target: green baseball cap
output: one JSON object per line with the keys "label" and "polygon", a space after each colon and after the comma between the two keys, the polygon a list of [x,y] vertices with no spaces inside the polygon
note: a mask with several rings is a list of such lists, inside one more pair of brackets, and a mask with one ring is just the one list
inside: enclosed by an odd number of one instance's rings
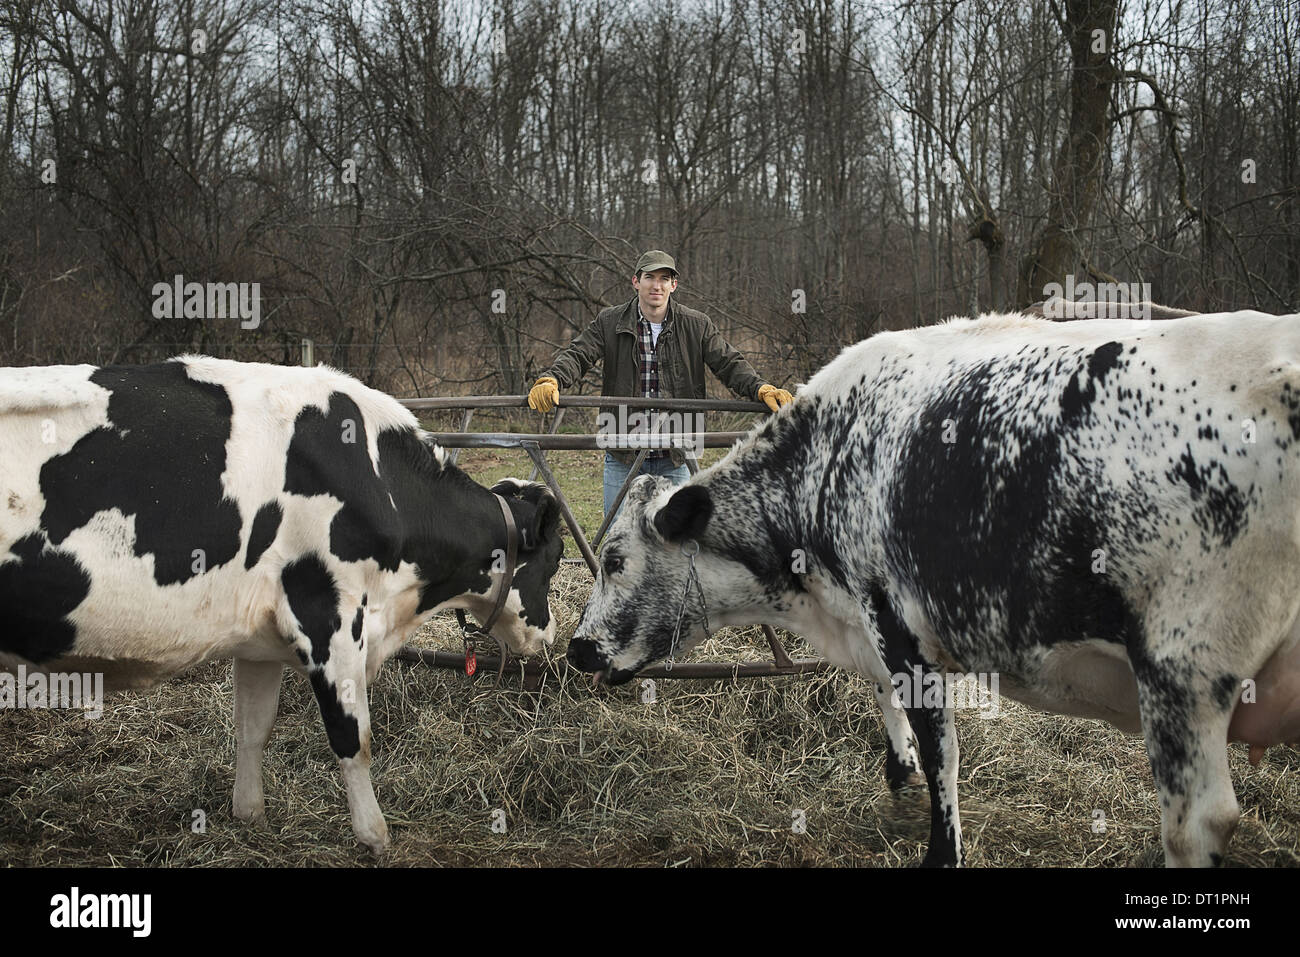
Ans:
{"label": "green baseball cap", "polygon": [[636,269],[637,273],[649,272],[664,269],[670,270],[676,276],[678,272],[673,257],[661,250],[650,250],[641,255],[637,262]]}

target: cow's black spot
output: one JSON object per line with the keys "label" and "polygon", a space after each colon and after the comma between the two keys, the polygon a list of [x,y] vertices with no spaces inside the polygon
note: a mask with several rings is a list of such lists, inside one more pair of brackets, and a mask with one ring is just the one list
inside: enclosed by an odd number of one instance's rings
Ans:
{"label": "cow's black spot", "polygon": [[1198,465],[1189,444],[1173,468],[1166,472],[1166,478],[1173,484],[1186,484],[1194,504],[1193,518],[1205,534],[1219,539],[1226,545],[1230,545],[1246,526],[1249,501],[1253,499],[1254,484],[1244,491],[1233,482],[1222,464],[1212,461],[1206,465]]}
{"label": "cow's black spot", "polygon": [[[1286,407],[1289,413],[1287,417],[1294,439],[1300,440],[1300,391],[1292,389],[1290,383],[1283,383],[1283,390],[1278,400]],[[1261,409],[1261,415],[1267,414],[1265,409]]]}
{"label": "cow's black spot", "polygon": [[[40,519],[51,543],[57,545],[103,510],[115,509],[135,518],[134,555],[154,555],[154,577],[159,585],[181,583],[195,576],[197,566],[209,571],[233,559],[239,551],[241,519],[236,502],[226,498],[222,483],[232,410],[229,396],[221,385],[191,380],[180,361],[148,366],[100,368],[89,379],[109,391],[108,425],[87,433],[66,453],[51,458],[40,469],[40,486],[47,503]],[[202,552],[202,564],[196,562],[195,550]]]}
{"label": "cow's black spot", "polygon": [[1078,424],[1084,417],[1097,396],[1097,388],[1104,380],[1108,372],[1118,364],[1123,350],[1119,342],[1110,342],[1099,347],[1090,355],[1087,365],[1086,376],[1082,369],[1068,381],[1061,400],[1061,416],[1063,424]]}
{"label": "cow's black spot", "polygon": [[1054,560],[1050,566],[1045,592],[1046,604],[1040,607],[1035,618],[1043,627],[1061,629],[1072,638],[1096,638],[1126,644],[1141,630],[1138,617],[1111,575],[1094,570],[1100,552],[1104,552],[1103,542],[1110,543],[1092,512],[1072,508],[1066,513],[1061,525]]}
{"label": "cow's black spot", "polygon": [[[492,549],[505,546],[505,526],[496,499],[455,466],[441,467],[429,449],[409,430],[385,430],[377,436],[381,476],[386,493],[390,495],[404,526],[399,551],[393,555],[394,569],[400,559],[416,565],[423,583],[417,613],[467,592],[486,592],[494,583],[488,572],[492,563]],[[525,607],[535,606],[536,601],[525,595]],[[507,500],[514,512],[516,503]]]}
{"label": "cow's black spot", "polygon": [[323,666],[330,658],[330,640],[342,625],[338,609],[338,591],[332,575],[317,556],[309,555],[285,566],[281,575],[282,586],[292,611],[312,647],[312,661],[317,666]]}
{"label": "cow's black spot", "polygon": [[72,553],[45,547],[44,536],[31,534],[15,542],[9,552],[18,559],[0,564],[0,649],[37,663],[53,659],[71,650],[76,639],[76,626],[66,618],[88,595],[91,583],[89,574]]}
{"label": "cow's black spot", "polygon": [[331,683],[320,668],[313,668],[310,674],[310,679],[322,716],[332,750],[340,758],[353,758],[360,750],[359,724],[356,718],[346,713],[335,686]]}
{"label": "cow's black spot", "polygon": [[911,774],[918,770],[906,763],[894,752],[892,740],[890,740],[886,749],[885,776],[890,790],[896,792],[902,790],[908,783]]}
{"label": "cow's black spot", "polygon": [[244,568],[249,569],[254,567],[262,555],[274,540],[283,515],[280,505],[273,501],[261,506],[255,516],[250,531]]}
{"label": "cow's black spot", "polygon": [[[505,528],[495,499],[454,465],[444,468],[410,428],[383,429],[375,438],[380,461],[377,472],[367,450],[367,434],[361,412],[350,397],[338,392],[331,394],[327,413],[311,406],[299,414],[287,457],[285,491],[302,495],[327,494],[343,503],[330,524],[330,552],[345,562],[373,560],[384,570],[395,571],[403,561],[415,564],[423,584],[417,614],[467,592],[486,592],[494,583],[488,574],[494,548],[505,547]],[[550,536],[547,555],[522,560],[514,586],[522,592],[526,620],[539,627],[546,625],[548,577],[539,571],[563,547],[557,536]],[[534,506],[512,497],[506,498],[519,526],[525,525]]]}
{"label": "cow's black spot", "polygon": [[[1129,656],[1138,685],[1146,739],[1154,777],[1158,786],[1174,796],[1187,795],[1190,783],[1191,754],[1190,747],[1194,740],[1192,729],[1198,726],[1195,719],[1196,683],[1192,664],[1184,659],[1166,658],[1156,661],[1148,653],[1148,639],[1140,634],[1128,647]],[[1180,628],[1167,637],[1178,639],[1183,638]]]}
{"label": "cow's black spot", "polygon": [[1223,674],[1212,684],[1212,692],[1215,700],[1221,709],[1226,710],[1234,706],[1237,693],[1240,683],[1234,675]]}
{"label": "cow's black spot", "polygon": [[330,551],[343,561],[375,560],[383,570],[394,571],[398,568],[402,535],[401,520],[370,458],[364,418],[354,401],[342,392],[331,394],[327,414],[311,405],[298,414],[286,461],[285,491],[304,496],[329,495],[343,503],[330,525]]}
{"label": "cow's black spot", "polygon": [[[1109,556],[1112,574],[1118,554],[1111,538],[1123,541],[1126,530],[1117,517],[1096,509],[1102,489],[1113,498],[1096,466],[1075,453],[1067,462],[1064,452],[1079,432],[1021,420],[993,365],[983,364],[969,368],[923,406],[917,426],[906,433],[891,472],[887,511],[892,523],[884,532],[885,556],[891,569],[921,599],[950,651],[967,661],[1000,646],[1023,652],[1034,646],[1094,638],[1124,643],[1137,622],[1113,575],[1094,570],[1101,556]],[[1115,503],[1125,521],[1140,522],[1149,506],[1133,495]],[[1099,377],[1110,366],[1093,356]],[[1003,453],[1010,446],[1017,450],[1013,459]]]}
{"label": "cow's black spot", "polygon": [[[741,459],[736,468],[716,475],[713,480],[730,503],[744,502],[744,517],[711,524],[707,534],[711,546],[724,556],[745,566],[772,598],[787,591],[804,592],[801,576],[795,573],[797,552],[804,556],[802,567],[809,573],[827,574],[843,583],[848,577],[836,546],[838,525],[843,521],[838,496],[852,488],[857,475],[870,459],[871,449],[860,437],[848,435],[856,420],[855,399],[859,394],[860,383],[844,397],[844,407],[838,405],[822,419],[818,402],[808,401],[764,423],[755,440],[764,443],[764,456]],[[803,464],[816,444],[826,442],[839,453],[824,471],[812,521],[803,520],[793,505],[802,498]],[[754,495],[755,487],[773,488],[774,494]],[[831,431],[828,439],[816,436],[819,428]],[[763,548],[754,548],[755,539],[765,542]]]}
{"label": "cow's black spot", "polygon": [[352,634],[354,641],[361,643],[362,639],[363,624],[365,611],[363,605],[357,609],[352,626]]}

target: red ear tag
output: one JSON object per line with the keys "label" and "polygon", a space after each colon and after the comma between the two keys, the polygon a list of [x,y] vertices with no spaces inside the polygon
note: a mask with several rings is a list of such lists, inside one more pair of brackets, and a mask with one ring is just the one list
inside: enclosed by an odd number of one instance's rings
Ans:
{"label": "red ear tag", "polygon": [[465,653],[465,674],[468,676],[473,676],[477,668],[477,661],[475,651],[472,642],[466,642]]}

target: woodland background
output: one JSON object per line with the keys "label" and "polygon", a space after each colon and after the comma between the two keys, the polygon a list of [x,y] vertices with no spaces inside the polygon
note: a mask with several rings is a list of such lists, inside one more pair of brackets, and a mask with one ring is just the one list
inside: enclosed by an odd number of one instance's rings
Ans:
{"label": "woodland background", "polygon": [[[603,0],[35,0],[0,0],[0,364],[147,362],[184,351],[297,363],[302,337],[316,340],[315,357],[398,394],[522,393],[549,357],[605,305],[627,300],[636,254],[650,246],[671,250],[682,269],[681,301],[705,310],[775,382],[799,381],[845,345],[875,332],[1039,300],[1048,281],[1149,282],[1155,300],[1195,309],[1300,310],[1300,9],[1286,0],[840,3],[821,0],[638,3]],[[260,282],[262,324],[244,331],[235,320],[154,319],[152,286],[180,274],[188,281]]]}

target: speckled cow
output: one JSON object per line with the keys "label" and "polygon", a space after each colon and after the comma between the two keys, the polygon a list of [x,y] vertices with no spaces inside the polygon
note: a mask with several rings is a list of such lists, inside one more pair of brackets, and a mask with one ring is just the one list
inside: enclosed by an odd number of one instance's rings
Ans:
{"label": "speckled cow", "polygon": [[[1059,323],[1002,314],[877,336],[847,349],[718,464],[677,489],[649,478],[638,481],[603,550],[601,573],[568,652],[569,661],[616,684],[673,650],[675,622],[682,609],[680,648],[690,648],[711,627],[768,622],[802,633],[832,661],[875,678],[882,688],[913,671],[997,673],[1001,692],[1039,709],[1109,721],[1126,732],[1143,732],[1161,802],[1163,846],[1170,866],[1219,863],[1239,816],[1225,752],[1229,740],[1246,740],[1253,762],[1270,746],[1300,739],[1300,318],[1237,312],[1146,323],[1127,320]],[[956,784],[959,757],[951,709],[931,701],[892,702],[882,694],[894,768],[905,771],[913,758],[910,723],[933,802],[928,864],[959,865],[962,855]],[[691,543],[700,586],[687,589]]]}

